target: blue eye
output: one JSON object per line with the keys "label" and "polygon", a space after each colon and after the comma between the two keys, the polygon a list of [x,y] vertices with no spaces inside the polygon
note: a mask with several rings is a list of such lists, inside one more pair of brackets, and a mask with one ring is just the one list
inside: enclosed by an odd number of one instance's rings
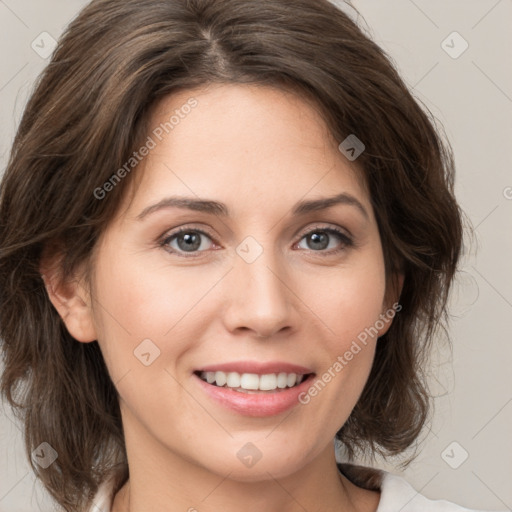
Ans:
{"label": "blue eye", "polygon": [[[202,230],[193,228],[182,227],[164,238],[159,245],[169,252],[185,257],[193,257],[207,251],[215,245],[211,236]],[[318,253],[325,253],[326,256],[334,254],[354,245],[353,240],[346,234],[340,230],[330,227],[316,227],[303,235],[297,247]],[[306,247],[300,245],[304,240],[306,243]]]}
{"label": "blue eye", "polygon": [[[187,253],[202,252],[210,247],[204,247],[208,244],[203,243],[203,237],[206,237],[211,243],[211,239],[208,234],[201,230],[182,228],[181,229],[167,237],[162,241],[162,245],[170,248],[172,252],[182,252]],[[171,245],[176,241],[176,245]]]}
{"label": "blue eye", "polygon": [[[307,247],[304,248],[312,250],[315,252],[322,251],[326,249],[335,249],[332,251],[327,251],[330,253],[337,252],[342,249],[353,245],[351,238],[341,231],[334,228],[315,228],[304,235],[301,240],[306,240]],[[336,249],[336,243],[332,244],[333,238],[338,239],[338,244]]]}

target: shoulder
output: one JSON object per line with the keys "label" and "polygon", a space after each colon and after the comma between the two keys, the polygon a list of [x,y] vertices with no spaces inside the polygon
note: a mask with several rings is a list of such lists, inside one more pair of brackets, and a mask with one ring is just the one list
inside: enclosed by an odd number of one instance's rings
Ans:
{"label": "shoulder", "polygon": [[485,512],[466,508],[445,500],[432,500],[427,498],[418,492],[403,478],[384,471],[381,487],[381,500],[377,512],[394,512],[401,509],[408,512]]}
{"label": "shoulder", "polygon": [[102,482],[99,486],[97,491],[95,495],[91,506],[88,512],[111,512],[115,493],[115,487],[116,481],[114,477],[109,477]]}
{"label": "shoulder", "polygon": [[381,470],[348,464],[338,464],[339,470],[350,480],[357,485],[369,489],[380,490],[381,494],[379,505],[376,512],[395,512],[399,510],[406,512],[486,512],[481,510],[469,509],[445,500],[432,500],[427,498],[413,488],[404,478],[385,471]]}

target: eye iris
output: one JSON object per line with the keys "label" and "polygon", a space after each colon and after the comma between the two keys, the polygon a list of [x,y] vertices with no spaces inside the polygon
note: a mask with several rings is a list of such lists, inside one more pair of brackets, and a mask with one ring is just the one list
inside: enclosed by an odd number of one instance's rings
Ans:
{"label": "eye iris", "polygon": [[[201,246],[201,234],[197,232],[189,231],[176,235],[176,239],[180,250],[188,252],[196,251]],[[316,231],[310,234],[309,234],[307,238],[309,242],[308,244],[311,249],[321,250],[327,248],[329,244],[329,233],[325,231]]]}
{"label": "eye iris", "polygon": [[309,235],[310,240],[312,243],[310,244],[311,248],[316,249],[325,249],[328,245],[328,234],[324,232],[316,232]]}
{"label": "eye iris", "polygon": [[180,234],[177,238],[178,245],[180,248],[182,250],[190,252],[198,249],[201,243],[200,234],[191,232]]}

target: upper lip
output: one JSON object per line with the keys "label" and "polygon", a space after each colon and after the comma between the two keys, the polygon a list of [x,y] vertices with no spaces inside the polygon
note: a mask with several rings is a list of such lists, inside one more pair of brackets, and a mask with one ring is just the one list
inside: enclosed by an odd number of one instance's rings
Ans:
{"label": "upper lip", "polygon": [[240,374],[247,373],[262,375],[275,373],[277,374],[282,372],[287,373],[293,373],[303,375],[313,373],[313,370],[303,366],[281,361],[264,362],[248,361],[233,361],[205,366],[198,369],[195,371],[212,372],[218,371],[229,372],[235,372]]}

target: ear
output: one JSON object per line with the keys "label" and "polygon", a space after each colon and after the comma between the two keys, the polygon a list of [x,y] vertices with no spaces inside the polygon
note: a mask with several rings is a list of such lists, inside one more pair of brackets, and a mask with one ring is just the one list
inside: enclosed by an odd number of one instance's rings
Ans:
{"label": "ear", "polygon": [[54,253],[48,256],[48,251],[44,251],[39,268],[42,277],[50,300],[64,322],[69,333],[79,342],[91,342],[97,339],[91,306],[91,295],[86,285],[82,285],[83,279],[83,271],[78,271],[71,279],[62,280],[60,263],[62,259],[62,253]]}
{"label": "ear", "polygon": [[387,332],[391,326],[393,319],[397,312],[401,310],[402,306],[399,304],[399,300],[403,286],[404,280],[404,272],[395,272],[388,281],[384,298],[382,311],[380,316],[381,324],[385,324],[378,331],[378,337],[380,337],[387,333]]}

